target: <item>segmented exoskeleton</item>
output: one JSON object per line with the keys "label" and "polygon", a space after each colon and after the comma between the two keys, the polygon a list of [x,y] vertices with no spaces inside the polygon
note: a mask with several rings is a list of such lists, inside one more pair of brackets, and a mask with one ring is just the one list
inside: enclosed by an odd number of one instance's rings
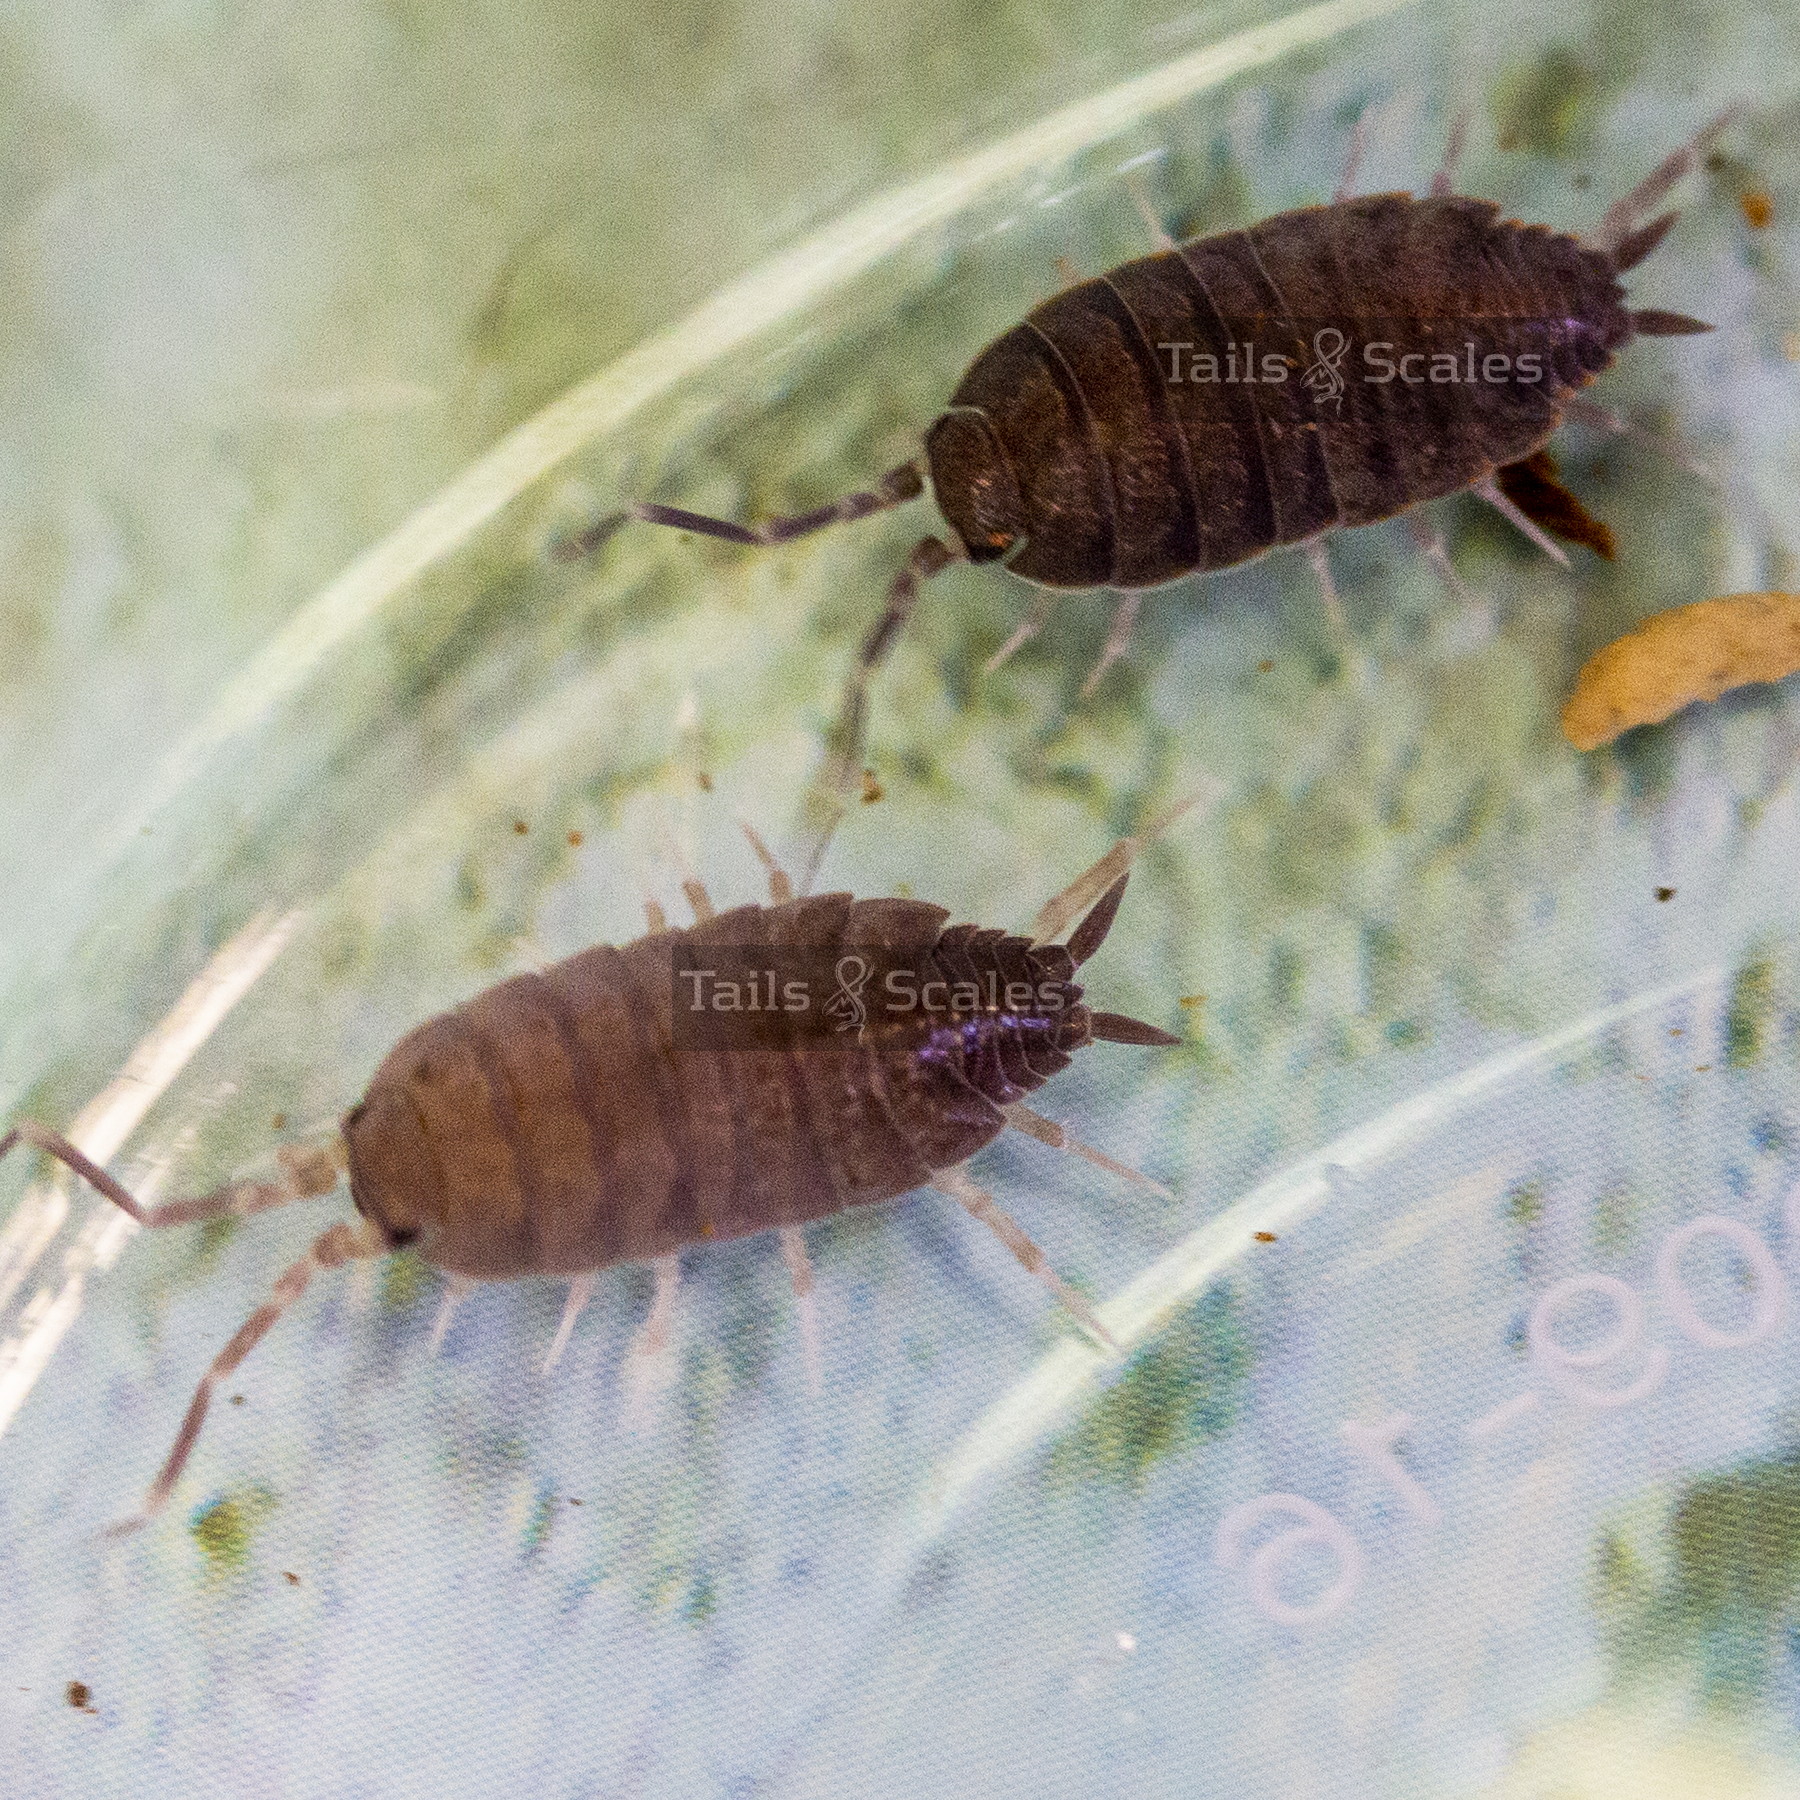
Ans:
{"label": "segmented exoskeleton", "polygon": [[[332,1190],[345,1170],[360,1223],[329,1226],[211,1364],[135,1525],[164,1505],[198,1436],[212,1393],[320,1271],[409,1246],[452,1278],[449,1303],[471,1282],[538,1274],[575,1277],[546,1368],[559,1356],[598,1271],[620,1261],[655,1260],[658,1294],[638,1349],[652,1354],[666,1335],[679,1251],[707,1241],[778,1230],[803,1307],[813,1283],[799,1227],[931,1183],[979,1217],[1092,1333],[1111,1342],[1093,1311],[960,1164],[1009,1125],[1153,1188],[1154,1182],[1081,1145],[1022,1101],[1092,1042],[1171,1046],[1179,1040],[1149,1024],[1088,1008],[1074,974],[1108,935],[1139,840],[1125,839],[1041,911],[1032,937],[952,925],[944,908],[908,899],[799,898],[754,834],[750,837],[770,869],[770,903],[716,914],[699,882],[685,882],[697,923],[669,931],[653,909],[651,934],[622,948],[595,947],[543,970],[511,978],[407,1034],[383,1062],[331,1148],[285,1153],[280,1182],[243,1182],[150,1211],[71,1142],[37,1122],[19,1121],[0,1140],[0,1158],[21,1141],[58,1158],[145,1226],[259,1211]],[[771,1008],[717,1012],[700,994],[722,963],[748,974]],[[1066,944],[1051,941],[1086,907]]]}
{"label": "segmented exoskeleton", "polygon": [[[891,587],[885,612],[865,641],[839,718],[833,792],[842,793],[860,736],[868,680],[913,609],[919,583],[958,561],[997,562],[1046,591],[990,669],[1042,627],[1055,591],[1104,587],[1122,590],[1111,634],[1088,687],[1125,649],[1141,591],[1186,575],[1230,567],[1279,546],[1306,547],[1332,602],[1320,539],[1337,528],[1374,523],[1467,488],[1494,504],[1555,557],[1563,554],[1540,526],[1610,554],[1610,538],[1554,480],[1542,447],[1569,413],[1617,430],[1622,422],[1578,395],[1634,336],[1703,332],[1708,326],[1679,314],[1629,308],[1617,277],[1649,256],[1677,216],[1645,217],[1725,128],[1729,112],[1661,164],[1583,239],[1503,217],[1495,204],[1450,193],[1462,125],[1426,199],[1402,193],[1348,197],[1275,216],[1250,227],[1165,247],[1053,296],[979,354],[924,439],[931,487],[954,539],[922,538]],[[629,504],[565,548],[582,555],[629,517],[751,544],[776,544],[905,502],[924,491],[916,459],[830,506],[749,527],[646,501]]]}

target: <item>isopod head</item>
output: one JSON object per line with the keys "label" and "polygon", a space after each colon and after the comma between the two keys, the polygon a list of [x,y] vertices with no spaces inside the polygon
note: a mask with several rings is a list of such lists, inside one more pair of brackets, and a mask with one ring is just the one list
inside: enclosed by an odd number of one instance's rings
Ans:
{"label": "isopod head", "polygon": [[937,502],[973,563],[996,561],[1016,545],[1025,532],[1024,511],[1015,475],[986,415],[976,409],[956,408],[941,415],[926,434],[926,448]]}

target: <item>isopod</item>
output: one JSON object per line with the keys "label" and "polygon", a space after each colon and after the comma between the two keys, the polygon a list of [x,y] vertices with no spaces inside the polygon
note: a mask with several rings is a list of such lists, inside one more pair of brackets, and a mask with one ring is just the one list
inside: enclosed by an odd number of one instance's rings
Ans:
{"label": "isopod", "polygon": [[[1191,574],[1230,568],[1282,545],[1306,550],[1334,606],[1322,539],[1333,530],[1391,519],[1420,504],[1469,489],[1497,508],[1552,556],[1567,560],[1543,528],[1586,517],[1535,458],[1568,413],[1613,430],[1624,422],[1578,395],[1633,337],[1704,332],[1708,325],[1674,312],[1629,309],[1618,276],[1646,259],[1677,220],[1675,211],[1645,218],[1735,116],[1728,111],[1664,161],[1581,238],[1503,217],[1495,204],[1450,191],[1465,129],[1460,121],[1428,195],[1349,196],[1358,150],[1332,203],[1276,214],[1249,228],[1177,242],[1057,293],[978,354],[924,439],[924,455],[889,470],[875,486],[809,512],[747,526],[655,503],[633,501],[563,548],[580,556],[630,518],[753,545],[779,544],[913,500],[929,480],[952,541],[927,535],[913,548],[860,652],[836,731],[838,784],[854,764],[869,679],[912,612],[920,584],[956,562],[998,563],[1044,591],[990,669],[1040,630],[1058,591],[1112,588],[1121,596],[1091,687],[1126,647],[1143,591]],[[1422,545],[1447,569],[1441,540],[1415,526]],[[1601,543],[1592,520],[1577,541]]]}
{"label": "isopod", "polygon": [[[569,1298],[544,1368],[557,1361],[600,1270],[619,1262],[653,1261],[657,1294],[636,1350],[653,1354],[667,1333],[680,1253],[694,1245],[776,1230],[804,1313],[813,1278],[800,1231],[806,1223],[932,1185],[980,1219],[1092,1334],[1112,1343],[1092,1309],[961,1165],[1008,1126],[1153,1189],[1157,1185],[1024,1106],[1024,1098],[1093,1042],[1169,1046],[1179,1039],[1145,1022],[1089,1008],[1074,975],[1108,936],[1142,837],[1125,838],[1040,911],[1030,937],[947,923],[947,910],[918,900],[795,895],[789,879],[749,826],[744,829],[769,872],[769,902],[717,913],[698,881],[683,882],[696,923],[670,930],[651,902],[651,933],[621,948],[601,946],[503,982],[409,1032],[384,1059],[331,1146],[283,1150],[281,1180],[231,1182],[206,1195],[149,1208],[60,1133],[25,1119],[0,1136],[0,1158],[21,1142],[60,1160],[145,1227],[261,1211],[332,1191],[345,1173],[358,1219],[325,1228],[210,1363],[132,1529],[162,1509],[192,1452],[214,1392],[320,1272],[409,1246],[451,1279],[434,1346],[456,1296],[473,1283],[533,1275],[570,1277]],[[748,974],[729,1009],[699,1002],[736,970]]]}

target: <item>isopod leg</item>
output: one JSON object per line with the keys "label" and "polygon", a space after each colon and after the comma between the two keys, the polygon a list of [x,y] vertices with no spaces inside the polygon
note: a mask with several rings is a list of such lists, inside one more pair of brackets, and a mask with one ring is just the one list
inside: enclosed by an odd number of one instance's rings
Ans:
{"label": "isopod leg", "polygon": [[301,1150],[285,1145],[278,1155],[285,1177],[278,1183],[245,1181],[226,1184],[201,1197],[164,1203],[147,1210],[126,1188],[61,1134],[32,1120],[21,1120],[0,1139],[0,1159],[22,1142],[63,1163],[142,1226],[155,1229],[230,1215],[246,1215],[330,1192],[338,1180],[338,1163],[331,1153],[321,1149]]}
{"label": "isopod leg", "polygon": [[1433,176],[1429,190],[1431,196],[1440,197],[1454,192],[1455,171],[1465,148],[1472,115],[1471,108],[1464,107],[1458,114],[1453,124],[1442,162]]}
{"label": "isopod leg", "polygon": [[576,1277],[571,1283],[559,1325],[542,1367],[542,1373],[546,1375],[551,1371],[565,1350],[579,1315],[592,1296],[597,1276],[592,1271]]}
{"label": "isopod leg", "polygon": [[916,545],[890,587],[883,613],[864,641],[829,738],[824,766],[807,799],[811,845],[803,871],[801,892],[808,892],[829,841],[846,808],[848,793],[861,762],[870,680],[910,617],[916,603],[919,586],[962,558],[962,551],[951,549],[935,536],[927,536]]}
{"label": "isopod leg", "polygon": [[958,1168],[937,1171],[932,1184],[938,1191],[957,1201],[974,1217],[989,1228],[1014,1255],[1023,1268],[1042,1282],[1087,1331],[1113,1350],[1119,1348],[1082,1295],[1067,1285],[1050,1266],[1045,1256],[1015,1220],[998,1207],[991,1194],[974,1183]]}
{"label": "isopod leg", "polygon": [[[687,863],[679,845],[669,833],[665,832],[662,838],[663,850],[681,871],[680,886],[697,923],[703,923],[715,917],[716,912],[707,890]],[[646,900],[646,911],[652,935],[667,929],[666,916],[654,901]]]}
{"label": "isopod leg", "polygon": [[983,675],[991,675],[1004,665],[1017,652],[1041,633],[1059,596],[1059,590],[1046,588],[1039,590],[1022,622],[1005,642],[983,666]]}
{"label": "isopod leg", "polygon": [[114,1535],[122,1535],[152,1520],[166,1502],[196,1442],[217,1384],[231,1374],[290,1306],[302,1296],[315,1272],[334,1269],[353,1259],[381,1256],[389,1249],[381,1229],[365,1219],[354,1226],[338,1222],[319,1235],[306,1255],[290,1266],[275,1283],[269,1299],[250,1316],[213,1361],[201,1379],[167,1460],[147,1493],[140,1513],[112,1528]]}
{"label": "isopod leg", "polygon": [[832,525],[859,519],[906,503],[923,493],[923,479],[916,461],[909,460],[884,474],[874,489],[855,492],[805,514],[775,516],[750,527],[678,508],[634,500],[585,531],[558,543],[555,553],[561,560],[578,560],[595,552],[625,521],[634,520],[689,531],[745,545],[768,546],[786,543]]}
{"label": "isopod leg", "polygon": [[656,1258],[653,1263],[655,1284],[652,1308],[631,1353],[647,1359],[660,1355],[668,1346],[672,1326],[676,1296],[679,1284],[679,1262],[677,1256],[669,1255]]}
{"label": "isopod leg", "polygon": [[1333,193],[1333,203],[1340,203],[1352,197],[1355,191],[1355,184],[1366,151],[1366,112],[1358,115],[1352,127],[1344,168],[1339,184]]}
{"label": "isopod leg", "polygon": [[1139,590],[1122,590],[1120,594],[1108,635],[1099,659],[1081,688],[1081,697],[1084,701],[1091,696],[1107,672],[1126,652],[1139,610],[1142,596]]}
{"label": "isopod leg", "polygon": [[1151,241],[1158,252],[1175,249],[1177,245],[1157,211],[1142,180],[1140,170],[1132,169],[1125,172],[1125,183]]}
{"label": "isopod leg", "polygon": [[641,1422],[645,1402],[662,1384],[663,1371],[658,1366],[671,1340],[679,1278],[679,1258],[669,1255],[654,1259],[655,1290],[650,1313],[639,1328],[627,1352],[623,1374],[626,1418],[633,1423]]}
{"label": "isopod leg", "polygon": [[1060,936],[1070,923],[1116,884],[1129,869],[1141,849],[1216,790],[1210,786],[1191,794],[1152,822],[1143,832],[1118,840],[1111,849],[1041,907],[1030,929],[1032,942],[1042,944]]}
{"label": "isopod leg", "polygon": [[1448,591],[1465,606],[1478,604],[1451,561],[1443,534],[1414,511],[1405,514],[1405,522],[1416,546],[1433,566]]}
{"label": "isopod leg", "polygon": [[1373,673],[1368,657],[1351,637],[1331,569],[1329,555],[1322,535],[1309,539],[1301,545],[1317,583],[1328,624],[1339,645],[1355,686],[1367,691],[1373,684]]}
{"label": "isopod leg", "polygon": [[1079,1157],[1104,1170],[1170,1201],[1174,1199],[1172,1192],[1160,1183],[1137,1170],[1079,1141],[1060,1124],[1019,1103],[1015,1103],[1002,1109],[1013,1128],[1063,1153]]}
{"label": "isopod leg", "polygon": [[1347,637],[1347,627],[1340,600],[1331,571],[1328,552],[1321,538],[1316,537],[1307,541],[1301,546],[1318,583],[1326,615],[1335,633],[1341,638]]}
{"label": "isopod leg", "polygon": [[428,1356],[435,1358],[439,1353],[455,1313],[462,1302],[473,1290],[476,1284],[471,1278],[460,1274],[448,1275],[428,1343]]}
{"label": "isopod leg", "polygon": [[793,889],[790,879],[761,837],[747,821],[739,819],[740,827],[767,873],[771,905],[782,905],[793,899]]}
{"label": "isopod leg", "polygon": [[1698,166],[1702,158],[1741,110],[1735,105],[1727,109],[1663,161],[1639,184],[1607,208],[1598,226],[1583,240],[1588,247],[1610,253],[1619,247],[1642,216],[1657,204],[1685,175]]}
{"label": "isopod leg", "polygon": [[822,1368],[821,1337],[817,1313],[814,1272],[807,1253],[801,1228],[787,1225],[780,1232],[782,1254],[787,1267],[800,1321],[803,1354],[809,1390],[816,1397],[822,1390]]}
{"label": "isopod leg", "polygon": [[1719,476],[1713,469],[1687,451],[1680,442],[1640,428],[1615,409],[1581,395],[1570,395],[1560,403],[1567,416],[1598,431],[1625,437],[1669,457],[1687,471],[1715,488],[1721,485]]}
{"label": "isopod leg", "polygon": [[1495,509],[1542,550],[1565,568],[1569,567],[1569,558],[1559,545],[1502,492],[1492,476],[1472,484],[1471,491]]}

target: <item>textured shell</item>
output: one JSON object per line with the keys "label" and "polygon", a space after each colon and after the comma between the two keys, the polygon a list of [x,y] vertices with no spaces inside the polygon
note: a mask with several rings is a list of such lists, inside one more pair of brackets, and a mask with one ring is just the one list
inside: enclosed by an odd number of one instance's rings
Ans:
{"label": "textured shell", "polygon": [[[393,1049],[343,1124],[357,1209],[441,1268],[482,1279],[577,1272],[668,1253],[699,1240],[736,1237],[895,1197],[972,1154],[1005,1126],[999,1108],[1037,1087],[1091,1039],[1069,950],[966,925],[944,930],[944,909],[911,900],[856,900],[840,894],[734,910],[698,926],[586,951],[542,971],[510,979],[414,1030]],[[926,982],[976,983],[983,1005],[901,1013],[871,1008],[864,1028],[850,1033],[815,1004],[801,1019],[775,1015],[755,1048],[700,1046],[676,1033],[677,969],[716,952],[760,949],[818,997],[832,994],[841,958],[860,956],[876,994],[893,973],[922,990]],[[1053,994],[1053,1005],[1010,1011],[984,1002],[1018,980]]]}
{"label": "textured shell", "polygon": [[[1058,294],[989,346],[973,363],[926,441],[938,503],[975,561],[1008,555],[1013,572],[1052,588],[1143,587],[1238,562],[1339,526],[1365,525],[1458,490],[1534,452],[1560,423],[1559,398],[1600,373],[1633,331],[1612,258],[1544,227],[1503,220],[1489,201],[1390,193],[1299,210],[1128,263]],[[1538,357],[1541,381],[1368,380],[1357,360],[1374,341],[1391,343],[1393,354],[1454,352],[1477,370],[1488,356]],[[1171,379],[1171,344],[1213,354],[1221,371],[1253,344],[1256,371],[1270,355],[1286,359],[1285,379]],[[1353,358],[1339,398],[1323,405],[1300,379],[1316,360],[1315,335],[1326,327],[1344,334]]]}

